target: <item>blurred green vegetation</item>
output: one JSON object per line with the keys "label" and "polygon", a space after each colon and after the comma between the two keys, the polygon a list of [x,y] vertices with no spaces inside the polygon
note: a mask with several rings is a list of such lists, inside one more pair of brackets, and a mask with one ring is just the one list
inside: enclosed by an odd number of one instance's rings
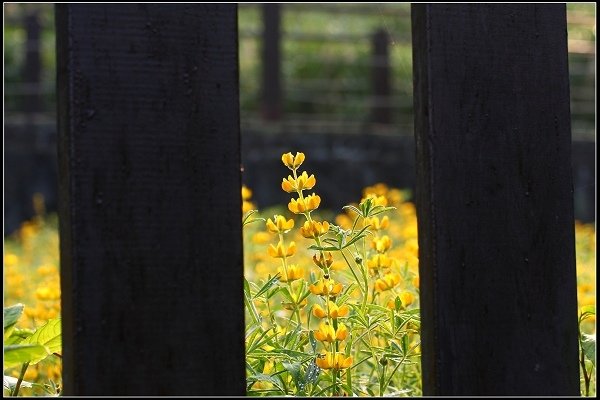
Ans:
{"label": "blurred green vegetation", "polygon": [[[410,5],[399,3],[326,3],[322,4],[288,3],[282,5],[282,69],[285,101],[284,110],[287,115],[302,114],[363,121],[369,112],[371,36],[377,29],[383,29],[389,34],[391,45],[392,81],[395,113],[411,114],[412,110],[412,59],[410,25]],[[19,84],[23,83],[24,50],[26,35],[22,20],[29,13],[37,10],[42,28],[41,47],[42,66],[41,89],[44,94],[44,109],[51,113],[55,111],[55,39],[52,4],[4,4],[5,112],[20,111],[22,98],[19,94]],[[240,103],[243,116],[257,114],[260,108],[260,83],[261,79],[260,36],[262,29],[261,4],[239,3]],[[574,98],[587,100],[585,111],[575,110],[573,115],[593,123],[596,114],[587,106],[594,103],[595,74],[589,67],[595,60],[594,55],[572,53],[570,57],[572,74],[571,84]],[[569,40],[592,41],[595,49],[595,3],[568,3],[567,8],[569,22]],[[578,87],[587,87],[584,91],[573,89]]]}

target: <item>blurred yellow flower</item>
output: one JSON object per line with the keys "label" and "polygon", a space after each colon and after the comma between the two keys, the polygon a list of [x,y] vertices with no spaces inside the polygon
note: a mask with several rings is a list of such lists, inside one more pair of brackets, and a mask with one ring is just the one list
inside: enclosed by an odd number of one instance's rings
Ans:
{"label": "blurred yellow flower", "polygon": [[372,248],[373,248],[379,253],[384,253],[391,248],[392,244],[392,242],[389,236],[385,235],[380,238],[377,238],[373,239],[372,244]]}
{"label": "blurred yellow flower", "polygon": [[399,274],[395,273],[388,273],[382,278],[376,280],[375,284],[375,288],[378,292],[382,292],[386,290],[392,289],[394,287],[399,284],[401,278]]}
{"label": "blurred yellow flower", "polygon": [[294,265],[289,265],[287,268],[287,273],[283,267],[278,267],[277,271],[280,275],[279,280],[283,282],[291,282],[295,280],[304,278],[305,274],[305,269],[301,267]]}

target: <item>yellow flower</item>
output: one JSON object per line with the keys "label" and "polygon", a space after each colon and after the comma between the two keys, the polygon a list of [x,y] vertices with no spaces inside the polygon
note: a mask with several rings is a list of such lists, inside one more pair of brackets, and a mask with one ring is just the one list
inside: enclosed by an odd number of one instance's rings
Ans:
{"label": "yellow flower", "polygon": [[372,199],[372,202],[373,206],[387,206],[388,202],[385,196],[380,196],[371,193],[364,197],[361,201],[361,203],[365,202],[368,198]]}
{"label": "yellow flower", "polygon": [[325,352],[324,354],[320,354],[316,359],[317,366],[323,369],[345,369],[351,366],[353,361],[352,357],[345,357],[342,353],[338,353],[334,354],[329,352]]}
{"label": "yellow flower", "polygon": [[320,196],[314,194],[307,196],[303,199],[299,198],[300,199],[292,199],[288,205],[290,211],[296,214],[300,214],[306,212],[311,211],[319,207],[321,200]]}
{"label": "yellow flower", "polygon": [[284,177],[281,186],[283,190],[289,193],[296,191],[309,190],[313,188],[316,183],[316,177],[311,173],[310,178],[305,170],[302,174],[295,179],[289,175],[287,179]]}
{"label": "yellow flower", "polygon": [[383,268],[387,268],[391,267],[392,263],[392,259],[387,256],[388,255],[382,254],[377,254],[367,261],[367,265],[369,269],[372,269],[376,271],[381,269]]}
{"label": "yellow flower", "polygon": [[289,257],[294,255],[296,251],[296,244],[292,241],[287,249],[285,248],[284,243],[280,241],[276,247],[271,244],[268,249],[268,254],[272,257],[276,258],[280,258]]}
{"label": "yellow flower", "polygon": [[342,341],[346,339],[348,335],[348,329],[342,324],[338,324],[337,331],[331,325],[326,322],[322,322],[319,326],[319,330],[314,331],[314,335],[317,340],[324,342],[328,342],[332,343],[337,340]]}
{"label": "yellow flower", "polygon": [[327,252],[327,258],[325,259],[322,253],[320,255],[318,259],[315,254],[314,256],[313,254],[313,261],[319,268],[324,269],[329,269],[333,263],[333,257],[331,252]]}
{"label": "yellow flower", "polygon": [[268,233],[264,232],[256,232],[252,237],[252,242],[256,244],[264,244],[268,243],[271,239],[271,237]]}
{"label": "yellow flower", "polygon": [[370,224],[370,229],[377,231],[383,229],[387,229],[389,226],[389,218],[388,216],[384,216],[380,221],[378,217],[373,217],[366,220],[365,221],[365,226]]}
{"label": "yellow flower", "polygon": [[244,185],[242,185],[241,191],[241,195],[243,200],[249,200],[252,196],[252,190],[251,190]]}
{"label": "yellow flower", "polygon": [[391,289],[395,286],[399,284],[400,280],[400,275],[395,273],[390,273],[381,278],[376,280],[375,284],[375,288],[378,292],[382,292]]}
{"label": "yellow flower", "polygon": [[392,242],[389,236],[385,235],[384,236],[378,239],[373,239],[372,243],[372,247],[378,252],[380,253],[384,253],[388,250],[389,250],[392,244]]}
{"label": "yellow flower", "polygon": [[304,278],[305,274],[304,268],[294,265],[289,265],[287,268],[287,275],[283,267],[278,267],[277,271],[280,275],[279,280],[283,282],[290,282],[295,280]]}
{"label": "yellow flower", "polygon": [[273,233],[286,233],[294,227],[294,220],[292,219],[286,221],[285,217],[279,215],[275,215],[274,217],[275,221],[274,223],[270,218],[266,221],[266,226],[269,231]]}
{"label": "yellow flower", "polygon": [[305,156],[304,153],[298,152],[297,151],[296,156],[293,156],[291,152],[289,152],[282,155],[282,161],[284,165],[290,169],[294,170],[298,168],[303,162],[305,160]]}
{"label": "yellow flower", "polygon": [[309,286],[309,290],[315,295],[328,296],[337,296],[341,291],[344,286],[340,283],[335,283],[333,279],[326,279],[324,278]]}
{"label": "yellow flower", "polygon": [[242,204],[242,213],[244,214],[251,210],[252,210],[256,209],[256,205],[254,203],[247,201],[243,201]]}
{"label": "yellow flower", "polygon": [[42,276],[57,274],[58,274],[58,270],[57,270],[56,266],[55,266],[51,264],[44,264],[37,268],[37,273]]}
{"label": "yellow flower", "polygon": [[313,315],[318,318],[324,318],[328,316],[331,318],[336,319],[340,317],[344,317],[349,314],[349,309],[347,305],[343,305],[339,307],[334,303],[328,300],[329,315],[320,305],[316,304],[313,308]]}
{"label": "yellow flower", "polygon": [[406,307],[413,303],[415,298],[413,294],[410,292],[405,291],[400,294],[400,298],[403,306]]}
{"label": "yellow flower", "polygon": [[300,233],[306,238],[316,238],[323,235],[328,232],[329,228],[329,223],[326,221],[321,222],[313,221],[306,221],[300,229]]}
{"label": "yellow flower", "polygon": [[418,289],[419,288],[420,280],[418,275],[416,276],[412,279],[412,285],[416,288]]}

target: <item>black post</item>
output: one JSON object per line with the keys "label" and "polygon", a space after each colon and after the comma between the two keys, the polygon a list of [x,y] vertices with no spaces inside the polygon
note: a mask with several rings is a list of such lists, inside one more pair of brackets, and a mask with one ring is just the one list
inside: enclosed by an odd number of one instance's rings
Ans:
{"label": "black post", "polygon": [[281,63],[280,39],[281,35],[280,28],[280,4],[269,3],[262,5],[263,24],[262,49],[261,57],[262,61],[262,84],[261,88],[262,108],[262,115],[265,120],[280,120],[283,111],[282,104]]}
{"label": "black post", "polygon": [[567,58],[566,15],[565,4],[487,4],[439,5],[419,4],[412,7],[415,116],[417,151],[417,206],[419,222],[421,293],[423,386],[425,395],[579,395],[577,317],[568,67]]}
{"label": "black post", "polygon": [[63,309],[63,376],[66,395],[244,395],[245,386],[242,244],[241,240],[240,153],[238,90],[237,7],[232,4],[60,4],[56,9],[58,81],[61,270]]}
{"label": "black post", "polygon": [[379,29],[373,34],[372,41],[372,81],[373,91],[372,114],[372,122],[378,124],[389,124],[392,122],[391,95],[391,69],[389,45],[389,34],[383,29]]}
{"label": "black post", "polygon": [[41,74],[41,70],[40,47],[41,41],[39,17],[37,10],[33,10],[26,15],[25,20],[26,40],[25,44],[26,48],[25,55],[24,78],[26,93],[24,97],[23,108],[24,112],[29,113],[33,113],[41,111],[41,82],[40,78]]}

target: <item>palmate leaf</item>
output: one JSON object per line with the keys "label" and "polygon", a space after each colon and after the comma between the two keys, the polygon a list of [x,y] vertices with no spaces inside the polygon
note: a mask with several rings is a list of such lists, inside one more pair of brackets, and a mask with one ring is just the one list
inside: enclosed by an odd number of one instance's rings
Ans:
{"label": "palmate leaf", "polygon": [[53,319],[47,321],[44,325],[39,328],[30,336],[24,339],[20,344],[27,345],[27,344],[34,345],[40,345],[45,347],[52,353],[62,353],[61,322],[61,318]]}
{"label": "palmate leaf", "polygon": [[6,307],[3,310],[4,341],[9,337],[12,331],[18,320],[22,314],[24,309],[24,304],[19,303],[12,306]]}
{"label": "palmate leaf", "polygon": [[16,367],[28,362],[33,365],[41,361],[52,354],[47,347],[39,344],[20,344],[16,345],[4,346],[4,369]]}

